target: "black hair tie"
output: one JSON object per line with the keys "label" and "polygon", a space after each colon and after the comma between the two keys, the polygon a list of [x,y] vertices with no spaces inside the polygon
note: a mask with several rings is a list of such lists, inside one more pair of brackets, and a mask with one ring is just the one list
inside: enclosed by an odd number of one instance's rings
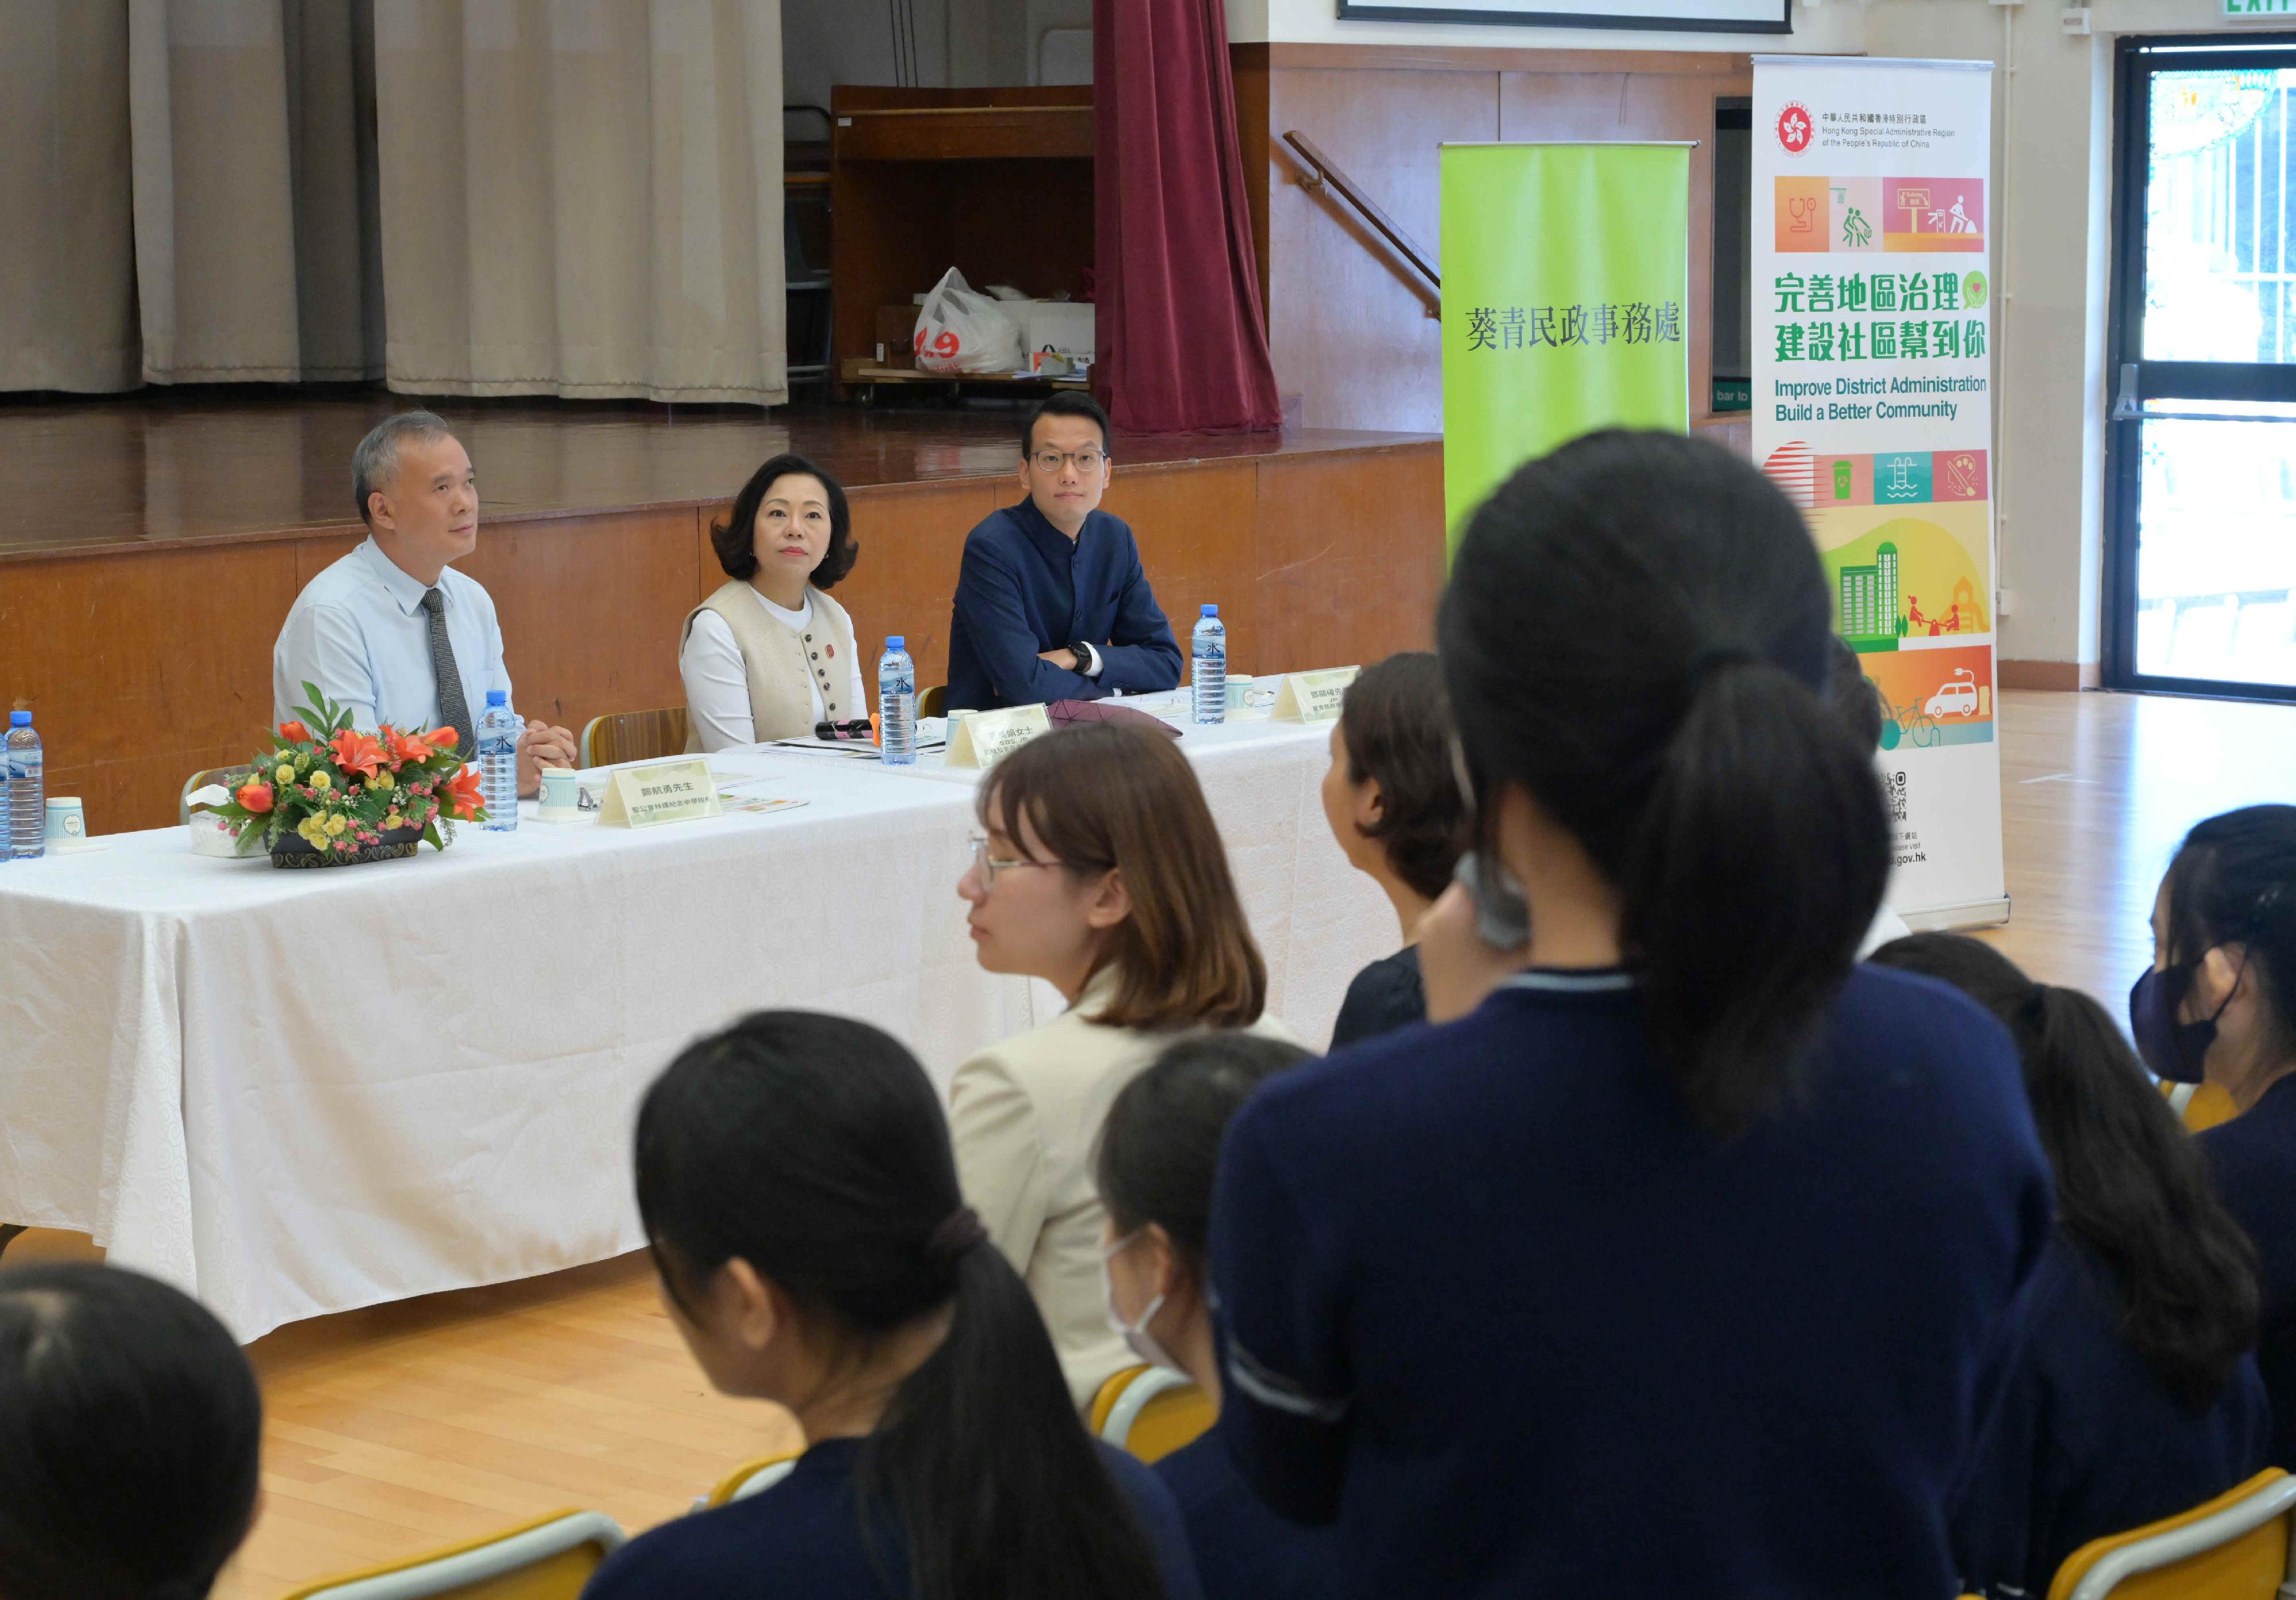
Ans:
{"label": "black hair tie", "polygon": [[1693,655],[1686,672],[1687,682],[1693,694],[1701,691],[1710,678],[1727,669],[1758,664],[1761,658],[1747,649],[1734,646],[1709,646]]}
{"label": "black hair tie", "polygon": [[926,1255],[935,1261],[952,1261],[987,1240],[987,1231],[973,1209],[969,1206],[961,1206],[933,1230],[926,1243]]}

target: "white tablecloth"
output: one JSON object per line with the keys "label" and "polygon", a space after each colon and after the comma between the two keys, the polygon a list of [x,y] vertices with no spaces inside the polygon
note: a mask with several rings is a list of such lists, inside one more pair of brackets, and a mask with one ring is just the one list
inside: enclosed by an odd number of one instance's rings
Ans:
{"label": "white tablecloth", "polygon": [[[804,807],[640,831],[527,823],[507,835],[466,827],[451,849],[378,866],[299,873],[192,855],[183,829],[112,836],[98,852],[0,866],[0,1219],[88,1232],[119,1260],[193,1290],[247,1340],[292,1319],[449,1288],[508,1280],[616,1255],[639,1246],[627,1144],[637,1095],[683,1044],[750,1009],[789,1005],[863,1016],[905,1039],[941,1084],[970,1052],[1043,1021],[1047,990],[977,969],[954,887],[966,863],[975,780],[930,758],[908,772],[830,757],[727,751],[711,759],[722,777],[755,776]],[[1271,1005],[1306,1041],[1324,1042],[1349,975],[1397,942],[1392,914],[1374,884],[1349,870],[1324,826],[1317,798],[1327,730],[1261,722],[1191,731],[1183,748],[1196,760],[1271,972]]]}

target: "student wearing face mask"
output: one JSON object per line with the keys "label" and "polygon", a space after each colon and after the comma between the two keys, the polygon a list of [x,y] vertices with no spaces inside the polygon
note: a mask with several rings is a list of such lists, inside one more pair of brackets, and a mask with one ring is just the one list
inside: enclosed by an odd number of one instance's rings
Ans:
{"label": "student wearing face mask", "polygon": [[[1218,1409],[1223,1394],[1210,1311],[1206,1240],[1220,1141],[1229,1120],[1264,1080],[1311,1057],[1304,1048],[1272,1038],[1224,1031],[1176,1043],[1122,1089],[1111,1108],[1095,1160],[1095,1182],[1108,1220],[1105,1259],[1109,1319],[1139,1360],[1186,1373]],[[1180,1509],[1207,1600],[1322,1600],[1336,1588],[1332,1537],[1277,1518],[1238,1476],[1216,1429],[1153,1465]]]}
{"label": "student wearing face mask", "polygon": [[1107,1378],[1130,1364],[1123,1342],[1105,1323],[1101,1254],[1103,1214],[1092,1181],[1092,1151],[1116,1093],[1179,1036],[1205,1029],[1245,1029],[1289,1039],[1282,1022],[1264,1013],[1267,974],[1237,896],[1222,841],[1189,762],[1162,733],[1107,722],[1082,725],[1032,742],[996,764],[980,790],[975,860],[957,886],[982,968],[1043,979],[1058,989],[1069,1009],[1043,1026],[977,1054],[958,1067],[949,1091],[952,1130],[964,1189],[995,1241],[1035,1293],[1080,1411]]}
{"label": "student wearing face mask", "polygon": [[2275,1413],[2271,1462],[2296,1468],[2296,806],[2267,804],[2229,812],[2199,824],[2187,835],[2164,877],[2153,909],[2154,963],[2130,991],[2132,1034],[2147,1065],[2163,1079],[2213,1086],[2226,1095],[2236,1117],[2200,1135],[2215,1172],[2218,1193],[2258,1247],[2264,1305],[2258,1360]]}

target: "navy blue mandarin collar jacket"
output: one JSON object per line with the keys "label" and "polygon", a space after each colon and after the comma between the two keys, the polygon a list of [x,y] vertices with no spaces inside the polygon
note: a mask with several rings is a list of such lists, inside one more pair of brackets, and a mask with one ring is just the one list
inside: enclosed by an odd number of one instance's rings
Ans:
{"label": "navy blue mandarin collar jacket", "polygon": [[[1144,574],[1134,536],[1126,522],[1103,511],[1092,511],[1073,543],[1050,524],[1030,498],[989,515],[967,536],[953,609],[947,704],[980,711],[1007,706],[1171,689],[1180,682],[1181,652]],[[1039,659],[1040,652],[1064,648],[1079,638],[1095,645],[1103,661],[1097,680]]]}

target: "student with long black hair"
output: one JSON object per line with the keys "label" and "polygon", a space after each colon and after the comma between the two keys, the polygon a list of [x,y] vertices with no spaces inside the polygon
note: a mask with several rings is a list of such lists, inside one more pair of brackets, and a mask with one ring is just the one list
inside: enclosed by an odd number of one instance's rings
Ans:
{"label": "student with long black hair", "polygon": [[1525,965],[1459,1021],[1364,1042],[1267,1083],[1229,1127],[1216,1196],[1210,1253],[1226,1331],[1224,1433],[1247,1481],[1295,1521],[1337,1522],[1344,1594],[1941,1596],[1953,1591],[1944,1507],[1976,1421],[1978,1380],[2049,1232],[2049,1181],[2006,1033],[1974,1005],[1939,985],[1853,963],[1889,870],[1889,830],[1874,764],[1824,702],[1831,611],[1818,559],[1799,513],[1758,471],[1718,447],[1675,436],[1611,431],[1586,437],[1520,469],[1470,520],[1439,619],[1438,641],[1474,804],[1479,883],[1490,904],[1517,888],[1529,930]]}
{"label": "student with long black hair", "polygon": [[[1223,1398],[1210,1301],[1206,1243],[1220,1140],[1234,1113],[1265,1080],[1311,1057],[1294,1043],[1235,1031],[1198,1035],[1171,1046],[1116,1095],[1095,1156],[1095,1184],[1109,1218],[1104,1255],[1109,1315],[1140,1360],[1180,1370],[1193,1380],[1217,1412]],[[1278,1518],[1240,1479],[1216,1430],[1154,1463],[1178,1503],[1208,1600],[1325,1600],[1336,1585],[1334,1541],[1327,1530],[1303,1528]]]}
{"label": "student with long black hair", "polygon": [[2164,876],[2152,913],[2155,962],[2130,992],[2133,1037],[2148,1066],[2165,1079],[2212,1085],[2226,1093],[2237,1116],[2199,1135],[2224,1201],[2257,1246],[2264,1306],[2258,1360],[2274,1411],[2271,1463],[2296,1471],[2296,806],[2262,804],[2203,820],[2190,831]]}
{"label": "student with long black hair", "polygon": [[133,1272],[89,1262],[29,1266],[0,1274],[0,1596],[8,1600],[201,1600],[248,1531],[257,1507],[262,1410],[255,1377],[239,1344],[213,1316],[178,1290]]}
{"label": "student with long black hair", "polygon": [[2186,1510],[2246,1480],[2264,1465],[2271,1415],[2253,1358],[2259,1304],[2254,1249],[2212,1189],[2206,1164],[2107,1013],[2085,993],[2034,981],[1993,947],[1965,936],[1923,932],[1888,943],[1869,960],[1948,982],[1995,1013],[2016,1041],[2039,1135],[2055,1177],[2057,1227],[2017,1307],[2021,1334],[1978,1446],[1953,1523],[1964,1587],[2002,1596],[2046,1594],[2061,1563],[2082,1544]]}
{"label": "student with long black hair", "polygon": [[860,1022],[797,1012],[758,1013],[686,1049],[647,1091],[635,1135],[637,1202],[672,1320],[715,1388],[780,1402],[793,1413],[808,1445],[789,1478],[759,1494],[660,1526],[619,1550],[593,1578],[586,1598],[802,1596],[807,1600],[1194,1600],[1199,1592],[1175,1507],[1146,1466],[1095,1443],[1081,1429],[1030,1294],[962,1200],[941,1104],[924,1071],[897,1041]]}

